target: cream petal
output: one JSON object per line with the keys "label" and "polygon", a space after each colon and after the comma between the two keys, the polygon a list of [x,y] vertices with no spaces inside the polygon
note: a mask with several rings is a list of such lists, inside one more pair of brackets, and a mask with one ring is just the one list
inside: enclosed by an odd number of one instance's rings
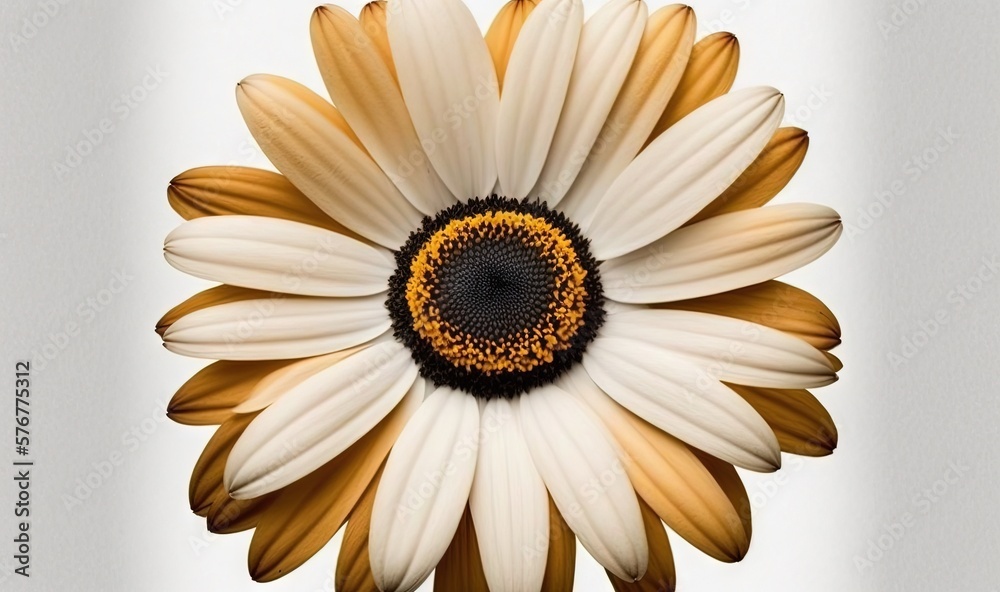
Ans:
{"label": "cream petal", "polygon": [[693,43],[695,31],[695,13],[689,6],[671,5],[656,11],[649,18],[633,63],[603,128],[586,158],[586,162],[559,207],[585,231],[592,219],[597,205],[609,187],[640,151],[670,98],[684,71]]}
{"label": "cream petal", "polygon": [[786,204],[724,214],[680,229],[644,248],[601,264],[601,274],[605,295],[615,301],[631,303],[653,303],[682,300],[726,292],[770,280],[810,263],[830,249],[841,235],[842,225],[838,213],[826,207],[812,204]]}
{"label": "cream petal", "polygon": [[506,72],[506,90],[501,97],[498,117],[496,156],[499,180],[505,196],[517,199],[526,197],[534,185],[545,163],[566,98],[583,26],[583,5],[581,0],[547,0],[540,3],[527,19],[514,46]]}
{"label": "cream petal", "polygon": [[646,572],[648,554],[644,527],[636,495],[620,461],[614,445],[597,418],[573,396],[558,388],[550,385],[535,390],[519,400],[519,415],[527,444],[534,462],[562,516],[583,545],[598,562],[620,578],[634,582]]}
{"label": "cream petal", "polygon": [[801,340],[777,330],[751,322],[713,314],[675,310],[640,310],[611,316],[602,331],[604,337],[642,342],[662,349],[670,355],[683,358],[699,367],[705,378],[753,386],[776,388],[809,388],[827,385],[837,380],[832,364],[821,351]]}
{"label": "cream petal", "polygon": [[475,476],[470,496],[470,506],[477,533],[485,573],[491,592],[536,592],[540,590],[545,573],[549,526],[549,501],[545,486],[534,465],[510,401],[505,399],[494,399],[484,407],[480,421],[482,434]]}
{"label": "cream petal", "polygon": [[391,322],[384,306],[384,295],[354,298],[321,298],[277,296],[269,299],[247,300],[223,304],[199,310],[181,318],[167,329],[163,336],[164,345],[170,351],[187,356],[224,360],[265,360],[302,358],[346,349],[376,338],[389,330]]}
{"label": "cream petal", "polygon": [[174,267],[193,276],[247,288],[310,296],[348,297],[375,295],[388,289],[388,279],[395,267],[393,256],[389,252],[324,229],[291,221],[253,216],[219,216],[200,218],[184,223],[167,236],[164,247],[166,261]]}
{"label": "cream petal", "polygon": [[328,4],[316,9],[311,24],[312,43],[321,74],[333,101],[379,166],[408,200],[424,214],[431,215],[454,204],[456,200],[429,163],[418,138],[395,78],[383,60],[375,43],[366,36],[361,24],[347,10]]}
{"label": "cream petal", "polygon": [[279,492],[272,506],[257,525],[249,550],[248,565],[251,576],[256,582],[269,582],[284,576],[296,569],[321,549],[342,526],[373,480],[377,478],[381,465],[407,422],[421,405],[424,392],[424,380],[417,379],[406,397],[376,426],[350,447],[326,464]]}
{"label": "cream petal", "polygon": [[731,185],[756,158],[777,129],[784,111],[784,98],[776,89],[760,87],[728,94],[705,105],[665,132],[637,157],[614,182],[598,205],[588,232],[594,256],[602,260],[624,255],[651,243],[684,224]]}
{"label": "cream petal", "polygon": [[561,116],[543,169],[531,194],[553,206],[558,204],[571,187],[584,164],[605,124],[638,50],[648,15],[647,4],[641,0],[612,0],[588,19],[583,28],[578,51]]}
{"label": "cream petal", "polygon": [[441,387],[428,398],[406,426],[389,456],[376,496],[372,516],[369,551],[375,581],[382,592],[409,592],[415,590],[431,573],[448,548],[466,507],[475,472],[480,421],[479,408],[475,398],[455,390]]}
{"label": "cream petal", "polygon": [[780,448],[771,429],[749,404],[733,391],[689,361],[660,346],[636,339],[617,337],[608,337],[601,335],[590,345],[583,361],[588,374],[613,399],[643,419],[681,440],[734,464],[754,471],[774,471],[780,466]]}
{"label": "cream petal", "polygon": [[225,479],[226,488],[234,498],[252,498],[278,489],[308,474],[336,456],[362,437],[385,417],[400,401],[417,379],[417,369],[405,347],[393,340],[384,340],[307,379],[262,412],[246,430],[233,449],[226,466]]}
{"label": "cream petal", "polygon": [[404,244],[410,232],[421,223],[422,214],[408,202],[373,160],[356,142],[356,136],[346,131],[342,116],[332,105],[305,87],[286,79],[268,75],[256,75],[244,79],[237,88],[237,103],[250,131],[272,163],[300,190],[327,214],[359,234],[383,246],[394,249]]}
{"label": "cream petal", "polygon": [[388,34],[402,92],[418,135],[430,160],[443,181],[461,201],[478,196],[486,196],[492,189],[497,179],[495,150],[497,114],[499,110],[499,87],[493,61],[474,16],[461,0],[424,0],[420,2],[390,0],[388,6]]}

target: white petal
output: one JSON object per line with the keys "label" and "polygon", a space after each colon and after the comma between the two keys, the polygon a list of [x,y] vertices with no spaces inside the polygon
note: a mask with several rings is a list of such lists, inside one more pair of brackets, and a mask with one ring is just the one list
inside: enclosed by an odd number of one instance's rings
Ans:
{"label": "white petal", "polygon": [[683,224],[730,186],[754,160],[774,134],[784,112],[784,98],[776,89],[759,87],[725,95],[706,104],[670,128],[639,154],[608,190],[598,205],[588,232],[595,258],[605,260],[631,252],[660,238]]}
{"label": "white petal", "polygon": [[573,396],[552,385],[535,390],[519,399],[519,414],[524,435],[535,464],[563,518],[592,556],[607,569],[622,579],[633,581],[645,574],[648,558],[648,548],[641,514],[636,496],[613,443],[598,419]]}
{"label": "white petal", "polygon": [[494,399],[485,406],[481,419],[481,439],[475,477],[469,501],[486,578],[491,592],[538,592],[541,588],[545,573],[550,523],[548,494],[529,453],[512,404],[507,399]]}
{"label": "white petal", "polygon": [[639,310],[609,317],[601,336],[641,341],[656,346],[688,360],[703,369],[706,377],[749,386],[786,389],[814,388],[828,385],[836,380],[835,372],[828,358],[819,350],[800,339],[780,331],[744,320],[706,313],[678,310]]}
{"label": "white petal", "polygon": [[455,203],[455,199],[429,163],[414,129],[407,108],[393,74],[375,45],[356,18],[339,6],[328,5],[317,8],[311,24],[313,46],[322,75],[333,101],[377,163],[410,202],[428,216]]}
{"label": "white petal", "polygon": [[358,345],[375,338],[387,331],[391,323],[384,305],[385,294],[355,298],[325,298],[293,297],[277,294],[274,298],[247,300],[223,304],[198,310],[183,317],[170,326],[162,336],[167,350],[183,355],[220,360],[259,360],[300,358],[334,352]]}
{"label": "white petal", "polygon": [[644,1],[637,0],[612,0],[585,22],[578,51],[561,117],[546,161],[532,194],[553,207],[560,201],[572,185],[605,124],[635,56],[646,24],[648,9]]}
{"label": "white petal", "polygon": [[497,181],[495,152],[497,115],[499,108],[499,86],[492,59],[480,29],[468,7],[460,0],[389,0],[387,25],[389,38],[403,96],[425,151],[443,181],[461,201],[487,195]]}
{"label": "white petal", "polygon": [[289,80],[274,76],[256,75],[241,81],[237,91],[237,102],[250,131],[272,163],[300,190],[330,216],[361,235],[392,250],[404,244],[408,236],[420,223],[422,216],[403,196],[373,160],[355,141],[338,111],[326,101],[308,89]]}
{"label": "white petal", "polygon": [[406,592],[414,590],[428,577],[448,548],[466,507],[475,472],[479,431],[479,407],[474,397],[448,388],[441,388],[428,397],[404,429],[388,458],[376,495],[372,512],[369,547],[372,572],[379,589],[388,592]]}
{"label": "white petal", "polygon": [[839,215],[827,207],[810,204],[786,204],[724,214],[677,230],[648,246],[627,255],[601,264],[601,275],[606,296],[618,302],[645,303],[676,301],[721,293],[770,280],[801,267],[818,258],[835,244],[842,231]]}
{"label": "white petal", "polygon": [[388,290],[388,280],[395,266],[392,255],[388,252],[328,230],[296,222],[272,218],[248,216],[209,216],[185,222],[167,236],[164,247],[166,260],[174,267],[193,276],[241,287],[310,296],[348,297],[373,295]]}
{"label": "white petal", "polygon": [[501,97],[497,131],[497,164],[500,183],[507,197],[520,199],[528,195],[542,170],[560,117],[573,70],[582,29],[584,9],[581,0],[545,0],[531,13],[520,32],[511,55],[505,78],[505,91]]}
{"label": "white petal", "polygon": [[238,414],[255,412],[266,408],[316,374],[344,360],[354,354],[370,346],[370,344],[364,344],[357,347],[343,350],[328,354],[303,359],[283,367],[267,375],[254,386],[246,400],[233,408],[233,412]]}
{"label": "white petal", "polygon": [[599,336],[588,348],[583,364],[591,378],[617,402],[645,420],[685,442],[730,463],[753,470],[770,471],[780,466],[780,449],[775,436],[766,423],[744,399],[713,377],[700,370],[696,365],[664,348],[633,339]]}
{"label": "white petal", "polygon": [[315,470],[342,452],[382,420],[399,402],[415,382],[418,372],[406,348],[393,340],[384,340],[310,377],[296,386],[255,418],[234,446],[226,465],[224,483],[231,496],[238,499],[249,499],[280,489]]}

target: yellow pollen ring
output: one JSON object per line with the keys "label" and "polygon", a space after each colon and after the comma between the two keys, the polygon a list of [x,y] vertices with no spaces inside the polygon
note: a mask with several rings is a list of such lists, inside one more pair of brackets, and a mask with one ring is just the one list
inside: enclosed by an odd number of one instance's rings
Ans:
{"label": "yellow pollen ring", "polygon": [[[530,371],[539,366],[553,361],[555,353],[570,348],[574,337],[584,322],[588,294],[585,285],[587,274],[570,240],[558,229],[542,218],[518,212],[498,211],[484,213],[452,221],[432,236],[412,260],[406,294],[414,329],[436,352],[456,366],[492,374]],[[506,239],[515,238],[525,245],[535,248],[553,275],[553,289],[545,312],[534,326],[497,340],[487,339],[468,334],[443,319],[435,300],[435,286],[441,266],[467,246],[486,240]]]}

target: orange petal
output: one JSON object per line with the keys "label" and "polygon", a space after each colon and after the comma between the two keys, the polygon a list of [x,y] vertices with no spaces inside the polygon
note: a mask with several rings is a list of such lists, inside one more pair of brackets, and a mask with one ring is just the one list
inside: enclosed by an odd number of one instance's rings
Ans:
{"label": "orange petal", "polygon": [[451,592],[455,591],[472,592],[489,592],[483,569],[478,542],[470,510],[467,506],[450,546],[438,564],[434,576],[434,592]]}
{"label": "orange petal", "polygon": [[495,18],[485,37],[486,42],[492,55],[501,91],[510,56],[517,38],[524,23],[537,4],[536,0],[511,0],[500,11]]}
{"label": "orange petal", "polygon": [[262,517],[272,505],[276,497],[275,493],[248,500],[237,500],[230,498],[224,491],[214,502],[208,514],[207,519],[208,531],[217,534],[231,534],[244,531],[256,527]]}
{"label": "orange petal", "polygon": [[827,350],[839,345],[841,338],[841,327],[832,311],[817,298],[805,291],[782,282],[772,280],[732,291],[694,299],[652,305],[657,308],[704,312],[749,321],[780,330],[800,338],[817,348]]}
{"label": "orange petal", "polygon": [[803,130],[793,127],[779,129],[758,157],[731,186],[687,223],[691,224],[720,214],[763,206],[776,196],[788,183],[796,173],[805,158],[809,143],[808,133]]}
{"label": "orange petal", "polygon": [[251,543],[248,563],[252,578],[259,582],[273,581],[296,569],[323,547],[341,527],[368,487],[408,419],[420,404],[416,397],[407,397],[381,422],[360,440],[325,465],[284,490],[258,524]]}
{"label": "orange petal", "polygon": [[577,394],[586,397],[586,401],[608,427],[621,449],[625,471],[637,493],[674,531],[703,552],[721,561],[736,561],[744,555],[749,544],[749,540],[737,510],[712,473],[687,445],[628,411],[603,393],[595,394],[588,389],[576,389]]}
{"label": "orange petal", "polygon": [[257,414],[248,414],[234,417],[223,422],[206,445],[193,470],[189,485],[189,501],[192,511],[201,516],[207,516],[212,505],[217,498],[226,494],[222,482],[225,464],[229,453],[236,441]]}
{"label": "orange petal", "polygon": [[179,388],[167,406],[167,416],[175,422],[187,425],[214,425],[221,424],[235,415],[233,409],[247,399],[255,386],[265,377],[297,360],[283,360],[281,361],[220,361],[212,363],[200,371]]}
{"label": "orange petal", "polygon": [[[729,499],[732,506],[738,515],[748,543],[752,536],[751,504],[745,487],[734,466],[713,456],[696,449],[691,449],[714,478]],[[742,560],[748,548],[733,560],[738,561]]]}
{"label": "orange petal", "polygon": [[383,464],[352,511],[345,531],[337,563],[335,583],[335,589],[339,592],[380,592],[375,584],[371,569],[368,547],[371,514],[378,485],[384,465]]}
{"label": "orange petal", "polygon": [[718,32],[704,38],[694,45],[685,71],[669,103],[662,114],[647,142],[647,144],[675,123],[701,106],[731,90],[737,72],[740,54],[739,43],[735,36],[728,32]]}
{"label": "orange petal", "polygon": [[573,533],[550,498],[550,525],[546,569],[541,592],[572,592],[574,583],[576,550],[576,539]]}
{"label": "orange petal", "polygon": [[271,217],[294,221],[321,227],[357,238],[355,234],[331,218],[297,189],[282,175],[271,171],[239,166],[210,166],[187,170],[171,180],[168,190],[168,201],[173,209],[184,218],[188,220],[206,216],[227,215],[247,215]]}
{"label": "orange petal", "polygon": [[728,386],[747,400],[760,414],[773,430],[783,451],[800,455],[817,457],[830,455],[837,446],[838,438],[837,429],[829,413],[817,399],[807,390],[789,390],[760,388],[729,384]]}
{"label": "orange petal", "polygon": [[638,582],[627,582],[619,579],[608,571],[608,575],[615,592],[673,592],[676,588],[676,575],[673,557],[666,531],[659,517],[644,501],[640,499],[640,507],[643,517],[649,549],[649,564],[645,574]]}
{"label": "orange petal", "polygon": [[359,19],[365,33],[374,44],[380,55],[388,66],[391,73],[398,83],[398,79],[387,33],[387,0],[379,0],[370,3],[362,8]]}

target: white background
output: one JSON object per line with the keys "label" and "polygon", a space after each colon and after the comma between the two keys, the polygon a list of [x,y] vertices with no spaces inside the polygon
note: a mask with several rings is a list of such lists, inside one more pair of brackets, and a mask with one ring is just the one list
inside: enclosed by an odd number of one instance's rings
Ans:
{"label": "white background", "polygon": [[[992,1],[885,1],[696,0],[701,35],[724,28],[738,34],[744,54],[736,87],[770,83],[786,92],[789,120],[809,130],[813,141],[804,167],[778,201],[814,201],[838,208],[848,228],[831,254],[789,279],[823,298],[841,318],[846,343],[835,352],[847,363],[840,382],[818,393],[840,427],[840,448],[826,460],[787,458],[780,474],[745,476],[754,504],[754,543],[741,564],[720,565],[673,536],[681,591],[934,591],[993,592],[1000,587],[997,456],[997,300],[1000,283],[982,262],[1000,258],[997,156],[998,7]],[[186,506],[188,474],[212,429],[176,426],[164,419],[163,406],[177,387],[203,364],[166,353],[152,329],[160,314],[204,285],[169,268],[161,256],[162,239],[180,220],[166,205],[168,179],[189,167],[223,163],[266,166],[235,109],[234,84],[248,73],[284,74],[322,92],[308,42],[309,2],[49,0],[51,17],[39,1],[5,2],[0,8],[0,164],[0,254],[4,268],[2,363],[12,382],[14,361],[35,356],[33,407],[32,578],[11,575],[14,535],[12,470],[0,470],[0,590],[258,590],[245,573],[249,533],[214,538]],[[331,589],[337,542],[267,591]],[[13,459],[13,396],[0,401],[0,465]],[[611,590],[602,570],[581,551],[577,590]],[[69,152],[106,118],[111,125],[91,152],[63,171]],[[481,1],[473,7],[484,29],[501,3]],[[97,470],[113,457],[122,461],[103,476]],[[958,137],[935,144],[941,132]],[[122,104],[123,93],[143,100]]]}

